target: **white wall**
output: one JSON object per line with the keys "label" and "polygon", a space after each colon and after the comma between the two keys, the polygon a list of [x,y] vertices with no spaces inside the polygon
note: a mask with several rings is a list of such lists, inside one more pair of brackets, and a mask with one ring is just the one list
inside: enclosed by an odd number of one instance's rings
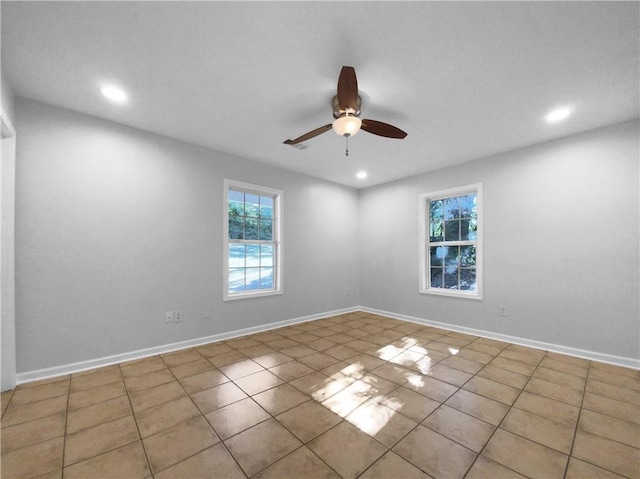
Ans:
{"label": "white wall", "polygon": [[[637,120],[498,155],[366,190],[360,192],[360,297],[362,306],[424,319],[628,358],[640,358],[639,280],[639,125]],[[418,294],[418,194],[480,182],[484,185],[484,301],[457,299]],[[498,307],[507,305],[509,316],[499,317]]]}
{"label": "white wall", "polygon": [[[16,188],[17,368],[19,373],[112,355],[358,305],[356,190],[173,140],[81,114],[18,97],[16,104],[17,156]],[[223,177],[284,190],[284,294],[257,299],[222,302],[222,257]],[[165,310],[182,310],[184,323],[165,324]],[[212,307],[213,319],[202,319],[204,307]]]}

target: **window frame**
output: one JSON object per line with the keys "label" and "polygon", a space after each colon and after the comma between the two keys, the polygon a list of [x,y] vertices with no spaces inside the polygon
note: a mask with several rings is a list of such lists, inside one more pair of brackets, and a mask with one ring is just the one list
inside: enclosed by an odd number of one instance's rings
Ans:
{"label": "window frame", "polygon": [[[282,227],[282,208],[284,192],[281,190],[225,178],[223,182],[223,295],[223,301],[238,300],[282,294],[282,263],[283,254]],[[247,241],[252,244],[273,244],[274,250],[274,287],[269,289],[262,289],[232,293],[229,289],[229,260],[230,244],[239,242]],[[268,242],[260,242],[260,240],[229,240],[229,190],[240,191],[246,193],[274,197],[273,207],[272,240]]]}
{"label": "window frame", "polygon": [[[419,260],[419,293],[459,298],[483,300],[483,217],[482,182],[469,185],[426,193],[419,195]],[[476,193],[477,205],[477,234],[475,242],[466,240],[463,242],[476,245],[476,291],[455,290],[431,287],[430,282],[431,256],[429,252],[432,244],[439,244],[443,242],[430,242],[430,201],[462,196]]]}

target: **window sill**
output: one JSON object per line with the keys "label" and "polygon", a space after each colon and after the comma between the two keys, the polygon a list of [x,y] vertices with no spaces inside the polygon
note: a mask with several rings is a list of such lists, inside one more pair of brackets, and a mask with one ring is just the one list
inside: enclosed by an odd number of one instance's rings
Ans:
{"label": "window sill", "polygon": [[468,292],[449,290],[441,289],[437,289],[429,289],[419,290],[419,293],[424,294],[457,298],[476,300],[481,300],[483,299],[481,294],[477,292]]}
{"label": "window sill", "polygon": [[281,290],[275,290],[277,291],[270,290],[272,291],[264,291],[245,293],[239,293],[230,295],[226,294],[223,299],[225,301],[233,301],[238,300],[255,298],[279,295],[283,294]]}

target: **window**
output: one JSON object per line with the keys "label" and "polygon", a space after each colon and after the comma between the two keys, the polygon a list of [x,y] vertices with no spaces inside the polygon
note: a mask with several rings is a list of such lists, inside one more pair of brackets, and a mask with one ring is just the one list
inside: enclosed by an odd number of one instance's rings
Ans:
{"label": "window", "polygon": [[281,266],[282,262],[281,213],[282,191],[230,180],[225,180],[224,247],[224,299],[227,300],[269,295],[281,293]]}
{"label": "window", "polygon": [[482,281],[481,206],[482,186],[478,184],[465,187],[421,195],[420,200],[420,221],[421,229],[420,252],[420,292],[477,299],[482,299]]}

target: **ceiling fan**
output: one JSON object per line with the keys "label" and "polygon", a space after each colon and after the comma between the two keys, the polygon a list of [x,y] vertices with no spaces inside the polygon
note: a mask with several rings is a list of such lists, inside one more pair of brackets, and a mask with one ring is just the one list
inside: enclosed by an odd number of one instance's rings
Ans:
{"label": "ceiling fan", "polygon": [[332,102],[334,120],[333,122],[311,131],[293,140],[287,139],[283,143],[289,145],[294,145],[315,137],[333,128],[336,133],[340,136],[346,137],[347,141],[346,155],[348,156],[348,138],[355,135],[361,129],[372,134],[389,138],[402,139],[408,136],[406,132],[392,125],[378,121],[359,118],[361,103],[361,99],[359,95],[355,69],[350,66],[343,66],[338,80],[337,95],[333,97]]}

